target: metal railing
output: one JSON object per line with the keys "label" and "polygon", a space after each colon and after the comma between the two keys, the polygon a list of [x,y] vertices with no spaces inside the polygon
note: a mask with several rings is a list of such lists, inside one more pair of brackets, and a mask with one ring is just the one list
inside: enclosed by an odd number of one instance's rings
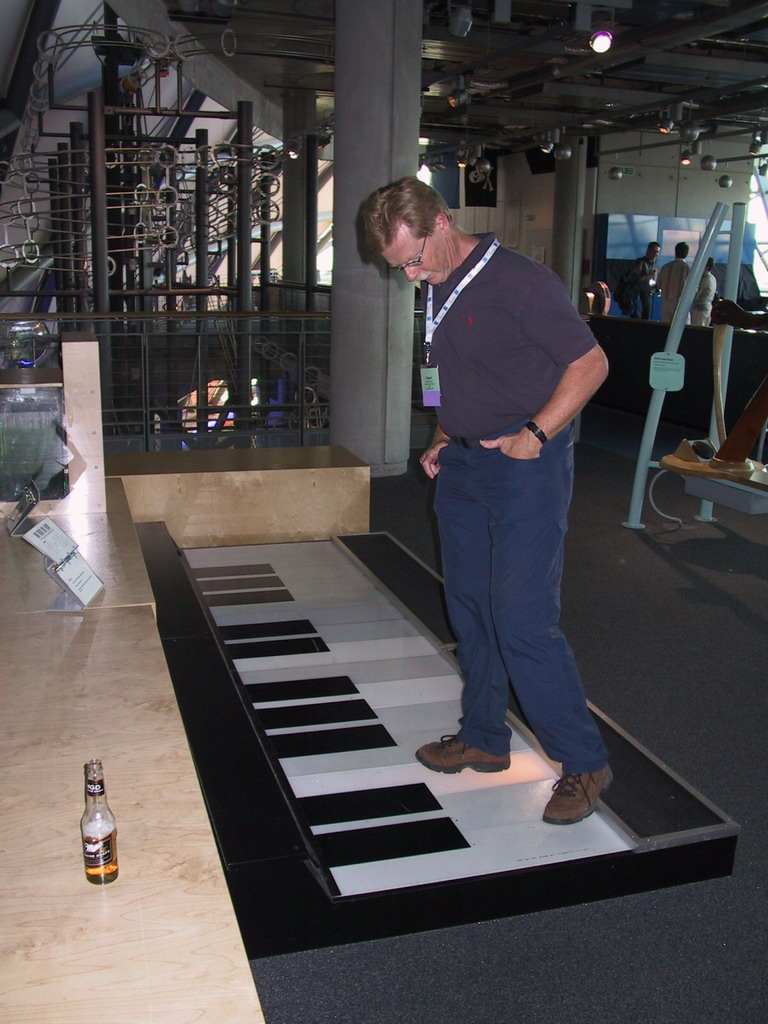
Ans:
{"label": "metal railing", "polygon": [[[45,315],[41,318],[53,338],[67,331],[90,331],[99,339],[104,442],[106,452],[278,446],[307,446],[328,444],[330,389],[330,314],[243,314],[221,313],[123,314],[108,316]],[[36,318],[0,316],[0,338],[5,338],[11,324]]]}

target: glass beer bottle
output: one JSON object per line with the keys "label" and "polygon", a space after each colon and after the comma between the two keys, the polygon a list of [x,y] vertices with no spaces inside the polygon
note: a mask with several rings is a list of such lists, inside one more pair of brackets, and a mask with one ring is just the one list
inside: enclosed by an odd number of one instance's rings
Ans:
{"label": "glass beer bottle", "polygon": [[118,878],[117,834],[115,818],[108,805],[104,784],[104,775],[101,760],[93,759],[84,764],[85,778],[85,807],[81,820],[81,831],[85,872],[87,880],[94,884],[107,884]]}

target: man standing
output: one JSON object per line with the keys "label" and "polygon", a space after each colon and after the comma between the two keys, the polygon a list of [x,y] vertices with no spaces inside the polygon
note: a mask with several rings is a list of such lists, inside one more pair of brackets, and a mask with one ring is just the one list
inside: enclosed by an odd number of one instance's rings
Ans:
{"label": "man standing", "polygon": [[714,260],[710,257],[706,262],[703,274],[692,304],[691,321],[693,326],[709,327],[713,303],[716,292],[716,280],[712,272],[714,265]]}
{"label": "man standing", "polygon": [[500,246],[492,234],[472,236],[457,228],[441,195],[414,177],[405,177],[377,191],[365,202],[362,212],[368,247],[412,282],[421,282],[426,295],[426,344],[422,381],[426,404],[436,407],[439,422],[433,442],[420,459],[426,475],[437,480],[435,503],[439,526],[446,599],[464,682],[459,732],[423,746],[415,753],[422,765],[437,772],[502,771],[510,765],[510,731],[506,721],[511,681],[525,717],[548,755],[564,767],[545,810],[544,821],[568,825],[589,815],[611,778],[605,745],[587,705],[574,656],[559,627],[563,546],[572,486],[573,456],[572,420],[607,376],[606,356],[573,307],[560,281],[545,267]]}
{"label": "man standing", "polygon": [[647,247],[645,256],[639,258],[632,263],[623,278],[623,282],[634,291],[627,315],[650,320],[652,299],[656,286],[656,278],[657,270],[656,261],[660,251],[660,246],[658,242],[651,242]]}
{"label": "man standing", "polygon": [[[684,261],[690,251],[687,243],[681,242],[675,246],[675,259],[664,265],[659,272],[657,283],[662,295],[661,322],[666,323],[671,323],[690,271],[690,266]],[[690,324],[690,313],[687,313],[685,322]]]}

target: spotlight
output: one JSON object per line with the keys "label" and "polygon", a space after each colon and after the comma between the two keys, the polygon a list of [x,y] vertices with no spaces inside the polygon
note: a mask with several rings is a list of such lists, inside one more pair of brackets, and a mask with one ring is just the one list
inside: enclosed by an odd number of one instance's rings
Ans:
{"label": "spotlight", "polygon": [[288,143],[286,147],[286,153],[290,160],[294,160],[298,159],[300,155],[300,146],[296,143]]}
{"label": "spotlight", "polygon": [[470,4],[462,3],[456,3],[451,6],[449,18],[449,33],[458,37],[466,37],[472,26],[472,9]]}
{"label": "spotlight", "polygon": [[589,45],[593,51],[599,54],[605,53],[611,48],[613,39],[612,33],[606,29],[600,29],[594,33],[590,39]]}
{"label": "spotlight", "polygon": [[721,188],[729,188],[733,185],[733,181],[730,175],[724,174],[719,178],[718,183]]}
{"label": "spotlight", "polygon": [[758,165],[758,174],[761,176],[766,176],[768,173],[768,163],[763,162]]}
{"label": "spotlight", "polygon": [[609,179],[614,180],[620,180],[623,176],[623,169],[618,166],[612,166],[608,171],[608,175]]}
{"label": "spotlight", "polygon": [[682,116],[682,104],[678,103],[669,106],[665,112],[663,112],[658,125],[659,131],[664,134],[669,134],[676,130],[677,125]]}
{"label": "spotlight", "polygon": [[680,158],[680,164],[683,166],[690,166],[692,162],[692,154],[690,150],[687,149],[682,151]]}
{"label": "spotlight", "polygon": [[707,171],[714,171],[717,167],[717,160],[712,154],[706,154],[701,158],[700,165],[701,169]]}
{"label": "spotlight", "polygon": [[759,156],[763,143],[763,136],[761,132],[757,131],[753,134],[748,151],[751,156]]}
{"label": "spotlight", "polygon": [[469,95],[464,86],[464,78],[460,77],[456,86],[449,95],[447,101],[450,107],[457,109],[466,106],[469,101]]}

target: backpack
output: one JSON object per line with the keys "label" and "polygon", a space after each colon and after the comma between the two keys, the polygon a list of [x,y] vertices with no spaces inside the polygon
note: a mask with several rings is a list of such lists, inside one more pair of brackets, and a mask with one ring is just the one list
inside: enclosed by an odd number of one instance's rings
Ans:
{"label": "backpack", "polygon": [[614,296],[623,314],[627,316],[631,315],[637,294],[639,289],[637,283],[629,279],[628,274],[625,272],[620,278],[614,289]]}

